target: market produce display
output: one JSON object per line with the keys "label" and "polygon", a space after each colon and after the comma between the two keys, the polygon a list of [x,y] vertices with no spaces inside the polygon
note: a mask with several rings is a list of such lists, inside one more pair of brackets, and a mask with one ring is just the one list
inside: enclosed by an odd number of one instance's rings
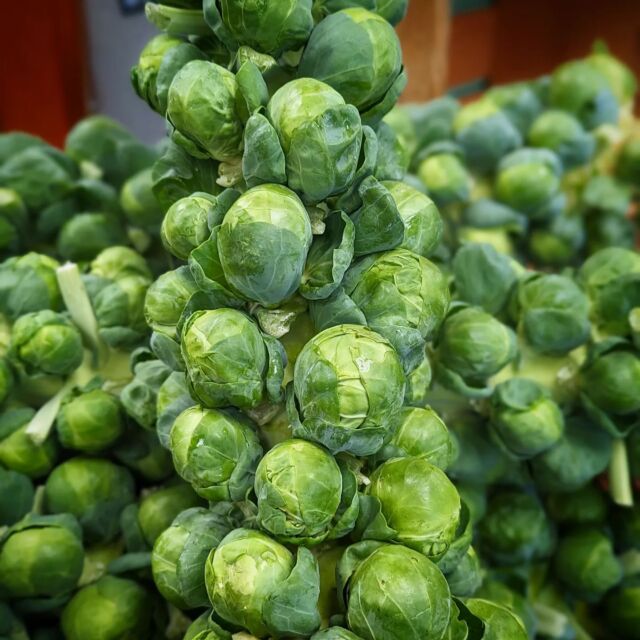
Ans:
{"label": "market produce display", "polygon": [[74,127],[62,152],[25,133],[0,134],[0,603],[0,640],[246,640],[300,638],[320,640],[632,640],[640,637],[640,510],[633,498],[640,476],[640,259],[636,249],[636,207],[640,197],[640,129],[631,112],[637,83],[627,68],[599,45],[586,58],[564,64],[547,77],[492,89],[464,106],[448,96],[422,105],[396,105],[406,81],[395,25],[405,15],[408,0],[179,0],[147,3],[147,17],[161,32],[145,46],[130,78],[137,94],[167,120],[168,139],[149,149],[114,122],[96,115]]}

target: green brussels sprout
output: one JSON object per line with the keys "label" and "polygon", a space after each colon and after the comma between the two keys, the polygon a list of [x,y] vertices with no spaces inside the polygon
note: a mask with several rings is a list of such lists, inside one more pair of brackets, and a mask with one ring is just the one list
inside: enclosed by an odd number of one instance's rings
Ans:
{"label": "green brussels sprout", "polygon": [[169,207],[162,222],[161,237],[164,247],[173,255],[184,260],[188,259],[190,252],[210,237],[209,218],[217,201],[213,196],[199,191],[189,196],[179,199]]}
{"label": "green brussels sprout", "polygon": [[434,202],[427,196],[405,183],[394,181],[382,181],[383,185],[391,194],[395,202],[405,227],[404,238],[400,248],[407,249],[424,257],[432,255],[439,245],[443,231],[443,221]]}
{"label": "green brussels sprout", "polygon": [[437,344],[437,371],[440,381],[446,386],[465,395],[489,395],[491,391],[485,387],[487,379],[497,373],[515,358],[517,353],[517,346],[515,334],[511,329],[480,308],[463,306],[453,306],[442,327]]}
{"label": "green brussels sprout", "polygon": [[48,256],[34,252],[30,252],[22,256],[9,258],[0,265],[0,311],[13,320],[27,313],[47,309],[57,311],[62,308],[62,299],[56,276],[56,270],[60,265],[56,260]]}
{"label": "green brussels sprout", "polygon": [[98,173],[108,183],[118,188],[132,175],[151,165],[156,160],[156,152],[151,148],[144,145],[136,139],[118,123],[105,116],[95,115],[84,119],[74,126],[68,134],[65,143],[65,153],[83,166],[90,166],[94,173]]}
{"label": "green brussels sprout", "polygon": [[185,363],[189,387],[193,396],[206,407],[217,408],[231,405],[241,408],[254,408],[267,398],[277,401],[280,396],[285,356],[284,351],[277,341],[262,335],[254,322],[241,312],[231,309],[217,309],[195,312],[189,317],[182,330],[181,351]]}
{"label": "green brussels sprout", "polygon": [[276,132],[285,157],[287,182],[290,188],[299,193],[304,201],[312,203],[319,202],[332,195],[344,192],[354,179],[360,158],[363,130],[356,107],[347,104],[341,94],[327,84],[312,78],[300,78],[285,84],[275,92],[268,103],[266,115]]}
{"label": "green brussels sprout", "polygon": [[30,147],[42,147],[47,146],[47,143],[39,137],[20,131],[0,132],[0,164],[4,164],[9,158]]}
{"label": "green brussels sprout", "polygon": [[120,193],[120,203],[126,219],[131,226],[156,233],[159,228],[163,218],[164,211],[160,206],[152,190],[153,180],[151,167],[148,167],[130,177],[124,184]]}
{"label": "green brussels sprout", "polygon": [[563,355],[585,343],[591,334],[591,326],[589,322],[589,302],[579,286],[570,277],[553,274],[530,273],[521,278],[512,300],[512,314],[527,341],[537,352],[552,355]]}
{"label": "green brussels sprout", "polygon": [[623,582],[623,584],[609,592],[606,596],[603,604],[605,621],[608,629],[613,631],[620,640],[636,640],[640,637],[639,630],[639,621],[640,585],[637,579],[631,578]]}
{"label": "green brussels sprout", "polygon": [[461,158],[461,152],[458,147],[445,143],[437,143],[425,151],[425,157],[420,163],[417,170],[418,177],[426,187],[428,195],[433,199],[437,206],[442,207],[454,203],[465,202],[469,199],[472,184],[472,180]]}
{"label": "green brussels sprout", "polygon": [[588,295],[591,305],[591,317],[595,324],[604,332],[625,337],[629,332],[629,314],[635,307],[640,306],[640,256],[636,251],[615,247],[610,247],[596,252],[584,261],[578,273],[578,280]]}
{"label": "green brussels sprout", "polygon": [[184,480],[190,483],[198,495],[210,501],[217,502],[226,500],[235,501],[242,501],[252,486],[257,465],[263,453],[254,426],[245,419],[227,412],[195,406],[186,409],[176,419],[170,431],[170,446],[174,464],[177,472]]}
{"label": "green brussels sprout", "polygon": [[623,574],[622,566],[619,560],[615,556],[612,543],[608,537],[597,529],[587,528],[575,531],[561,538],[558,544],[553,561],[553,569],[555,577],[573,594],[589,602],[598,602],[605,593],[614,587],[621,581]]}
{"label": "green brussels sprout", "polygon": [[142,586],[131,580],[108,575],[102,577],[97,581],[80,589],[63,609],[61,619],[62,629],[67,640],[116,640],[122,638],[133,638],[144,640],[150,637],[152,624],[153,606],[151,595]]}
{"label": "green brussels sprout", "polygon": [[364,115],[365,119],[379,120],[392,108],[406,83],[406,78],[402,69],[402,56],[399,39],[392,27],[385,19],[361,8],[350,8],[335,13],[322,20],[313,31],[303,54],[298,71],[299,76],[313,78],[326,82],[342,94],[346,102],[355,105]]}
{"label": "green brussels sprout", "polygon": [[63,376],[69,375],[79,367],[83,359],[82,337],[79,331],[64,315],[48,310],[26,313],[16,320],[12,328],[10,356],[13,362],[28,375],[44,374]]}
{"label": "green brussels sprout", "polygon": [[556,69],[552,75],[549,91],[549,100],[552,107],[566,111],[576,116],[587,130],[591,130],[605,123],[616,123],[618,118],[619,106],[615,95],[605,76],[593,65],[587,60],[579,60],[565,63]]}
{"label": "green brussels sprout", "polygon": [[148,280],[152,279],[151,272],[145,259],[137,252],[129,247],[119,246],[113,246],[107,248],[99,253],[90,265],[90,275],[109,280],[119,280],[123,278],[137,276]]}
{"label": "green brussels sprout", "polygon": [[503,566],[514,566],[544,559],[550,556],[553,551],[555,543],[555,531],[538,499],[533,495],[513,490],[502,490],[490,499],[487,512],[479,525],[480,542],[483,554],[495,564]]}
{"label": "green brussels sprout", "polygon": [[640,139],[637,135],[631,134],[623,143],[616,161],[615,174],[620,179],[632,184],[637,184],[640,179]]}
{"label": "green brussels sprout", "polygon": [[222,629],[213,619],[213,610],[207,610],[192,622],[189,626],[184,636],[183,640],[232,640],[232,634]]}
{"label": "green brussels sprout", "polygon": [[108,448],[116,442],[124,432],[124,424],[120,409],[120,404],[117,397],[99,388],[83,391],[77,390],[68,395],[63,402],[58,413],[56,426],[58,438],[63,447],[88,453],[97,453]]}
{"label": "green brussels sprout", "polygon": [[549,110],[542,113],[533,123],[528,133],[528,142],[531,147],[538,148],[546,148],[556,153],[562,162],[564,169],[570,169],[584,164],[591,159],[595,151],[595,139],[591,134],[586,132],[579,120],[570,113],[558,110]]}
{"label": "green brussels sprout", "polygon": [[256,636],[275,635],[307,636],[315,631],[320,623],[317,605],[319,594],[319,578],[317,561],[308,549],[299,546],[296,558],[287,548],[260,532],[241,528],[229,533],[210,554],[206,562],[205,579],[208,595],[214,609],[219,616],[230,623],[244,627]]}
{"label": "green brussels sprout", "polygon": [[260,52],[277,56],[284,51],[298,49],[306,43],[313,28],[312,0],[270,0],[256,4],[251,2],[232,0],[222,0],[218,2],[205,2],[205,18],[218,37],[226,43],[230,38],[234,44],[248,46]]}
{"label": "green brussels sprout", "polygon": [[315,336],[306,344],[295,363],[293,389],[300,411],[302,422],[296,418],[292,394],[288,400],[294,435],[324,444],[333,454],[343,451],[363,456],[375,453],[390,436],[403,400],[405,380],[398,355],[384,338],[367,328],[354,325],[340,325],[323,331]]}
{"label": "green brussels sprout", "polygon": [[118,461],[148,481],[153,482],[158,482],[166,479],[174,473],[170,452],[162,446],[156,433],[137,427],[128,430],[120,443],[112,452]]}
{"label": "green brussels sprout", "polygon": [[105,459],[76,457],[62,463],[51,472],[45,484],[44,496],[46,508],[49,513],[70,513],[76,517],[83,529],[85,539],[92,542],[108,542],[117,536],[120,530],[119,519],[122,509],[135,501],[134,481],[128,470]]}
{"label": "green brussels sprout", "polygon": [[[395,25],[405,17],[408,9],[408,0],[314,0],[313,10],[317,20],[321,19],[327,15],[346,8],[359,7],[365,8],[375,13],[383,18],[393,25]],[[321,632],[318,633],[320,638]]]}
{"label": "green brussels sprout", "polygon": [[564,430],[564,417],[558,405],[553,400],[549,391],[534,381],[524,378],[513,378],[497,385],[490,401],[491,423],[495,435],[508,452],[517,457],[525,459],[532,457],[550,448],[561,438]]}
{"label": "green brussels sprout", "polygon": [[435,337],[448,309],[450,298],[447,280],[434,263],[405,249],[397,249],[390,252],[368,256],[352,266],[345,276],[343,284],[344,290],[362,313],[369,327],[387,339],[395,347],[407,372],[416,368],[424,358],[425,343]]}
{"label": "green brussels sprout", "polygon": [[515,591],[504,583],[497,580],[500,578],[484,580],[476,594],[477,597],[503,606],[513,613],[523,624],[527,631],[529,638],[534,638],[538,625],[538,620],[532,604],[529,599]]}
{"label": "green brussels sprout", "polygon": [[92,304],[98,326],[99,335],[110,346],[117,348],[132,347],[138,344],[146,337],[148,330],[144,314],[144,306],[146,295],[150,282],[146,277],[136,276],[127,276],[111,282],[105,281],[91,297]]}
{"label": "green brussels sprout", "polygon": [[454,454],[454,446],[449,432],[443,421],[433,409],[427,406],[423,408],[415,407],[402,407],[400,414],[400,421],[390,441],[383,446],[374,456],[376,463],[384,462],[392,458],[417,457],[423,458],[440,469],[446,470],[453,460]]}
{"label": "green brussels sprout", "polygon": [[28,408],[16,408],[4,411],[0,416],[0,463],[8,469],[24,474],[33,479],[47,475],[55,464],[59,450],[58,444],[53,438],[49,437],[41,444],[35,444],[26,433],[27,426],[35,414],[35,410]]}
{"label": "green brussels sprout", "polygon": [[501,158],[522,145],[522,138],[519,131],[510,120],[491,99],[487,97],[465,105],[456,113],[453,123],[455,138],[464,151],[468,166],[473,170],[479,173],[485,173],[492,172]]}
{"label": "green brussels sprout", "polygon": [[137,514],[137,524],[143,539],[151,548],[162,532],[169,527],[175,518],[182,512],[193,507],[203,507],[204,503],[188,484],[181,482],[174,484],[167,485],[154,490],[141,498]]}
{"label": "green brussels sprout", "polygon": [[406,382],[404,404],[411,407],[425,407],[429,402],[428,397],[433,375],[431,363],[427,354],[425,356],[421,363],[411,372],[407,375]]}
{"label": "green brussels sprout", "polygon": [[[436,561],[444,555],[455,538],[460,520],[461,504],[459,494],[444,472],[422,457],[391,458],[375,470],[366,489],[366,495],[372,497],[378,504],[385,526],[383,531],[377,532],[374,521],[364,529],[363,538],[376,538],[383,532],[383,539],[389,539],[413,549]],[[368,517],[366,511],[360,521]]]}
{"label": "green brussels sprout", "polygon": [[173,371],[164,381],[158,389],[156,399],[156,412],[158,417],[156,425],[155,433],[160,444],[168,449],[170,448],[170,434],[172,426],[179,415],[188,408],[194,406],[195,403],[189,392],[189,390],[184,372],[178,371]]}
{"label": "green brussels sprout", "polygon": [[598,525],[603,524],[607,519],[607,501],[604,493],[591,483],[569,494],[563,493],[553,493],[547,496],[546,503],[547,510],[551,516],[558,524],[567,526]]}
{"label": "green brussels sprout", "polygon": [[629,249],[634,249],[635,245],[635,229],[633,221],[628,218],[615,213],[604,211],[591,212],[591,210],[586,218],[587,253],[592,254],[603,249],[610,247],[617,247]]}
{"label": "green brussels sprout", "polygon": [[191,508],[180,513],[173,522],[155,541],[151,557],[151,566],[156,586],[164,598],[180,609],[189,609],[208,605],[204,571],[205,563],[208,555],[230,531],[231,525],[221,514],[202,508]]}
{"label": "green brussels sprout", "polygon": [[67,596],[76,586],[82,572],[84,557],[81,530],[75,518],[68,514],[45,516],[29,515],[8,529],[0,542],[0,593],[4,599],[29,598],[59,598]]}
{"label": "green brussels sprout", "polygon": [[93,259],[103,250],[110,246],[124,244],[126,240],[125,233],[120,222],[114,215],[106,213],[82,213],[75,216],[65,223],[60,232],[57,243],[57,251],[63,258],[73,261],[89,261]]}
{"label": "green brussels sprout", "polygon": [[17,522],[31,511],[34,499],[35,492],[33,484],[28,475],[0,467],[0,484],[3,488],[0,494],[0,527],[11,525]]}
{"label": "green brussels sprout", "polygon": [[482,636],[482,640],[500,640],[508,638],[511,640],[527,640],[528,636],[522,621],[512,612],[508,608],[494,602],[478,598],[469,598],[464,601],[464,605],[470,613],[481,621],[484,628]]}
{"label": "green brussels sprout", "polygon": [[164,334],[173,339],[177,338],[177,328],[185,308],[190,299],[199,289],[188,267],[184,266],[177,269],[163,273],[149,287],[146,294],[144,305],[144,313],[146,322],[152,330]]}
{"label": "green brussels sprout", "polygon": [[575,416],[566,421],[564,434],[556,444],[535,458],[531,462],[533,474],[536,484],[541,490],[566,493],[576,491],[585,485],[607,468],[611,456],[612,444],[610,435],[581,416]]}
{"label": "green brussels sprout", "polygon": [[562,213],[550,221],[544,226],[533,229],[528,239],[529,251],[536,262],[545,265],[560,267],[575,261],[586,242],[585,222],[583,217],[569,213]]}
{"label": "green brussels sprout", "polygon": [[592,350],[590,356],[580,372],[579,379],[579,386],[585,398],[598,409],[609,414],[624,416],[636,413],[640,408],[640,357],[632,347],[625,342],[615,339],[611,339],[596,345]]}
{"label": "green brussels sprout", "polygon": [[623,63],[617,58],[610,54],[607,44],[601,41],[596,41],[592,48],[592,53],[585,59],[589,64],[600,72],[606,79],[621,106],[625,106],[626,103],[632,102],[637,90],[637,81],[633,72]]}
{"label": "green brussels sprout", "polygon": [[190,152],[194,151],[220,161],[229,161],[237,158],[241,155],[242,143],[242,123],[237,113],[236,98],[238,87],[235,76],[228,70],[214,63],[202,60],[192,60],[182,67],[175,76],[169,88],[167,106],[167,118],[180,136],[173,135],[174,141],[184,146]]}
{"label": "green brussels sprout", "polygon": [[354,526],[358,508],[358,502],[355,476],[343,465],[339,465],[330,453],[315,444],[302,440],[291,439],[280,443],[265,454],[256,470],[255,486],[258,508],[257,521],[260,527],[281,541],[293,544],[317,544],[328,538],[344,536]]}
{"label": "green brussels sprout", "polygon": [[237,199],[226,214],[217,232],[217,246],[221,265],[227,282],[245,297],[266,306],[276,306],[289,298],[299,287],[307,255],[312,239],[311,225],[305,208],[295,193],[280,185],[260,185],[246,192]]}
{"label": "green brussels sprout", "polygon": [[53,202],[61,199],[70,193],[78,176],[78,169],[73,160],[58,150],[48,145],[31,147],[18,152],[6,160],[0,168],[0,186],[14,191],[20,196],[29,211],[38,212]]}
{"label": "green brussels sprout", "polygon": [[461,498],[462,504],[466,506],[469,513],[470,522],[474,525],[482,519],[486,513],[487,501],[486,487],[481,485],[473,484],[466,481],[461,481],[456,479],[456,486]]}
{"label": "green brussels sprout", "polygon": [[480,561],[473,547],[469,547],[467,551],[453,570],[446,576],[452,595],[459,597],[470,597],[476,593],[482,582],[482,571],[480,565]]}
{"label": "green brussels sprout", "polygon": [[532,124],[543,109],[541,101],[531,86],[527,83],[520,82],[507,85],[501,85],[490,88],[485,95],[486,99],[499,107],[506,116],[523,136],[527,134]]}
{"label": "green brussels sprout", "polygon": [[472,242],[463,245],[457,252],[452,263],[456,296],[461,300],[470,304],[480,306],[488,312],[495,314],[502,310],[505,306],[518,277],[519,265],[509,257],[499,252],[489,244]]}
{"label": "green brussels sprout", "polygon": [[563,202],[560,190],[560,179],[562,171],[562,166],[558,157],[551,151],[547,149],[522,148],[507,155],[501,160],[498,166],[495,187],[495,192],[497,200],[522,213],[533,220],[542,220],[552,217]]}
{"label": "green brussels sprout", "polygon": [[[409,144],[403,137],[396,133],[394,129],[383,120],[376,126],[376,136],[378,144],[378,151],[374,173],[374,177],[381,181],[403,181],[409,168],[411,159]],[[416,190],[422,194],[424,189],[421,188]]]}
{"label": "green brussels sprout", "polygon": [[23,245],[26,235],[26,230],[28,222],[28,213],[20,195],[11,189],[0,188],[0,251],[7,251],[11,253],[16,253]]}
{"label": "green brussels sprout", "polygon": [[447,582],[437,566],[424,556],[403,546],[375,543],[364,541],[348,548],[338,566],[339,597],[346,599],[345,606],[349,628],[365,640],[383,638],[390,640],[435,640],[443,638],[448,625],[452,605]]}
{"label": "green brussels sprout", "polygon": [[334,627],[336,626],[323,629],[311,636],[311,640],[362,640],[361,637],[341,627]]}

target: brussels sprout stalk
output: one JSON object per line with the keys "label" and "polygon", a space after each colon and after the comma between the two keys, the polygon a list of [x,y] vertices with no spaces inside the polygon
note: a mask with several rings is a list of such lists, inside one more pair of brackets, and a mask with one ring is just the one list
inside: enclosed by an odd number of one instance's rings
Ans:
{"label": "brussels sprout stalk", "polygon": [[619,505],[625,507],[632,507],[634,503],[629,467],[626,443],[624,439],[620,438],[615,438],[613,442],[611,461],[609,471],[609,477],[611,496],[614,502]]}

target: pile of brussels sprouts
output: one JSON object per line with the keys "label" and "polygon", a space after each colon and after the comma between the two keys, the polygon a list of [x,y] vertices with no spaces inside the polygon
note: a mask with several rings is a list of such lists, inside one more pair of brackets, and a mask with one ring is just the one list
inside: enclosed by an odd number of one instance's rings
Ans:
{"label": "pile of brussels sprouts", "polygon": [[587,58],[562,65],[547,78],[494,88],[465,106],[448,97],[420,105],[395,106],[406,81],[395,25],[405,14],[408,0],[176,0],[146,4],[147,17],[162,31],[146,45],[131,76],[135,91],[167,121],[168,140],[156,150],[144,147],[118,125],[101,117],[88,118],[70,133],[63,153],[26,134],[0,134],[0,345],[0,640],[241,640],[303,638],[318,640],[626,640],[640,639],[640,509],[633,499],[640,473],[640,268],[634,213],[640,198],[640,127],[631,114],[637,85],[631,73],[599,44]]}

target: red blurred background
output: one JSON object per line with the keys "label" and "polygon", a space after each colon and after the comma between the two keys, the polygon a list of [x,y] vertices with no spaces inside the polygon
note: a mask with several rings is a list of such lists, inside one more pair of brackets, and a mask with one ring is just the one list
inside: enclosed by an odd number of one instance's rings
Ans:
{"label": "red blurred background", "polygon": [[[640,75],[640,2],[636,0],[438,0],[412,0],[408,17],[399,27],[410,81],[404,100],[425,100],[449,90],[462,97],[469,96],[491,85],[541,75],[563,61],[586,54],[596,38],[604,38],[611,50]],[[0,0],[2,15],[0,22],[0,130],[22,129],[38,134],[55,144],[61,144],[69,128],[87,112],[93,94],[83,0],[12,1]]]}

